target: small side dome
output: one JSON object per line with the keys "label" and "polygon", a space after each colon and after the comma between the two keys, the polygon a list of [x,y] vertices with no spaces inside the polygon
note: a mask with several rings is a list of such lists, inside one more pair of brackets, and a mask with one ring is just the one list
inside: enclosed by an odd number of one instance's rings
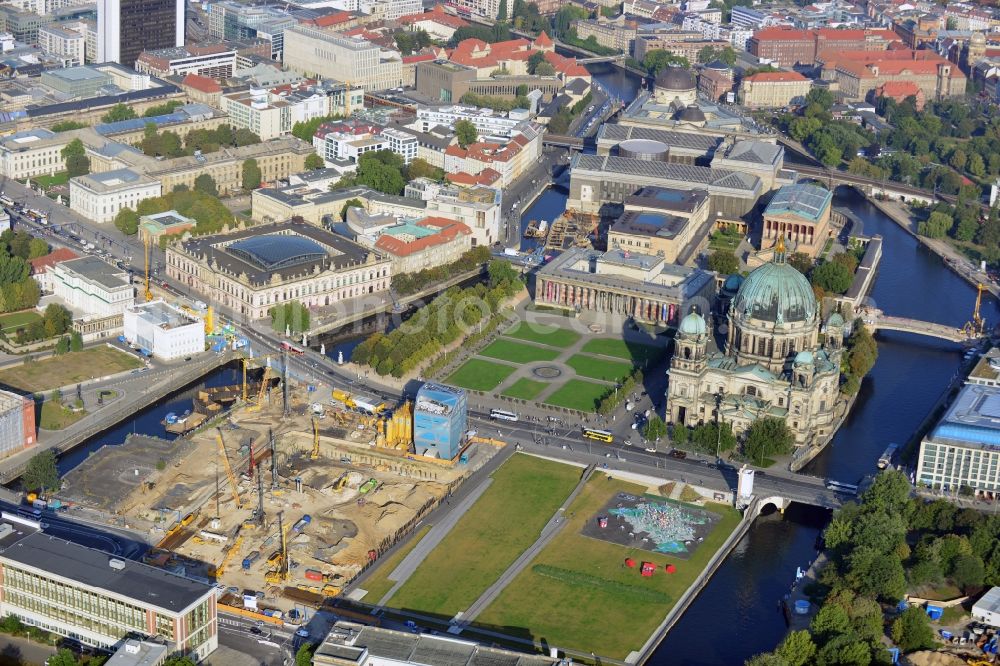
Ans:
{"label": "small side dome", "polygon": [[830,327],[841,327],[841,328],[845,326],[845,322],[842,316],[839,313],[835,312],[830,315],[827,321],[827,326]]}
{"label": "small side dome", "polygon": [[702,110],[697,105],[690,105],[679,111],[675,118],[680,121],[693,122],[706,122],[706,117]]}
{"label": "small side dome", "polygon": [[804,350],[797,353],[794,359],[794,365],[812,365],[814,362],[814,358],[812,352]]}
{"label": "small side dome", "polygon": [[707,331],[707,326],[703,316],[693,311],[686,316],[682,320],[679,327],[679,333],[688,336],[696,336],[705,335]]}
{"label": "small side dome", "polygon": [[733,274],[726,278],[723,285],[724,290],[731,293],[736,293],[743,284],[744,278],[742,275],[737,273],[738,274]]}

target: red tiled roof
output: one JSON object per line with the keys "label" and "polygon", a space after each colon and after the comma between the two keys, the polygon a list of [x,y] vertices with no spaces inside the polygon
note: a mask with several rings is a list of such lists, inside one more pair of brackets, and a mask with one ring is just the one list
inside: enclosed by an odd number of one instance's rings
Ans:
{"label": "red tiled roof", "polygon": [[913,81],[891,81],[883,84],[877,89],[877,93],[884,96],[904,98],[911,95],[918,95],[922,90]]}
{"label": "red tiled roof", "polygon": [[32,274],[38,274],[44,272],[55,264],[74,259],[80,256],[68,248],[59,248],[46,255],[29,260]]}
{"label": "red tiled roof", "polygon": [[183,80],[182,85],[189,87],[204,93],[220,93],[222,89],[216,81],[211,78],[196,74],[187,74]]}
{"label": "red tiled roof", "polygon": [[798,30],[782,27],[770,27],[759,30],[754,33],[753,38],[759,41],[773,40],[790,41],[788,40],[813,41],[813,36],[809,31],[803,30]]}
{"label": "red tiled roof", "polygon": [[468,26],[468,22],[461,18],[448,13],[439,5],[435,5],[430,11],[407,15],[399,18],[399,22],[405,25],[413,24],[424,21],[429,21],[457,29]]}
{"label": "red tiled roof", "polygon": [[321,16],[311,20],[310,22],[317,27],[329,27],[347,23],[354,19],[352,12],[342,11],[333,13]]}
{"label": "red tiled roof", "polygon": [[543,30],[536,38],[534,41],[535,44],[541,47],[553,46],[554,44],[553,40],[549,37],[545,31]]}
{"label": "red tiled roof", "polygon": [[446,244],[453,241],[460,235],[471,235],[471,230],[463,223],[439,217],[429,217],[416,223],[417,226],[438,230],[435,234],[412,240],[408,242],[399,238],[383,233],[376,242],[375,247],[398,256],[408,256],[422,251],[434,246]]}
{"label": "red tiled roof", "polygon": [[792,82],[807,81],[806,77],[796,72],[758,72],[744,79],[754,82],[765,83]]}
{"label": "red tiled roof", "polygon": [[436,59],[435,54],[431,53],[427,54],[416,54],[402,57],[402,62],[405,64],[432,61]]}

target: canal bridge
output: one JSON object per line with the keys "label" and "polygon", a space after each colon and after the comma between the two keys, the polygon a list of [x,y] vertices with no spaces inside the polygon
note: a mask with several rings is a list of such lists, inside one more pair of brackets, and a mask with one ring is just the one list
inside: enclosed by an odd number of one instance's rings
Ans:
{"label": "canal bridge", "polygon": [[863,319],[867,327],[874,332],[880,330],[897,331],[932,337],[958,343],[972,341],[979,337],[965,328],[958,328],[941,324],[908,318],[887,315],[879,309],[868,314]]}
{"label": "canal bridge", "polygon": [[589,57],[587,58],[578,58],[577,63],[581,65],[603,63],[610,63],[623,64],[626,60],[626,56],[622,54],[617,55]]}

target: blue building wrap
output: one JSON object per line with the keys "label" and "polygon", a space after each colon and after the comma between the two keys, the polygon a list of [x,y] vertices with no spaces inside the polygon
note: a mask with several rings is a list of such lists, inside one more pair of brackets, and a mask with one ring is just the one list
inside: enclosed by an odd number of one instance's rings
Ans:
{"label": "blue building wrap", "polygon": [[417,453],[447,460],[455,458],[459,453],[463,437],[467,429],[467,396],[463,390],[436,384],[425,384],[418,390],[414,411],[414,445]]}

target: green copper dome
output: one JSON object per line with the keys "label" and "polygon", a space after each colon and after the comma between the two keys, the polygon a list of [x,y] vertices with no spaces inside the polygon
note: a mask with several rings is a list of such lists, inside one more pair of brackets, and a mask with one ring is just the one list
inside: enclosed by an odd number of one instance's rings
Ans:
{"label": "green copper dome", "polygon": [[741,286],[733,302],[733,311],[739,315],[776,323],[811,321],[815,317],[816,307],[816,298],[808,280],[795,268],[780,260],[762,265],[751,272]]}
{"label": "green copper dome", "polygon": [[706,334],[707,328],[705,320],[701,315],[693,311],[686,316],[682,320],[679,327],[679,333],[684,335],[693,336],[698,336]]}

